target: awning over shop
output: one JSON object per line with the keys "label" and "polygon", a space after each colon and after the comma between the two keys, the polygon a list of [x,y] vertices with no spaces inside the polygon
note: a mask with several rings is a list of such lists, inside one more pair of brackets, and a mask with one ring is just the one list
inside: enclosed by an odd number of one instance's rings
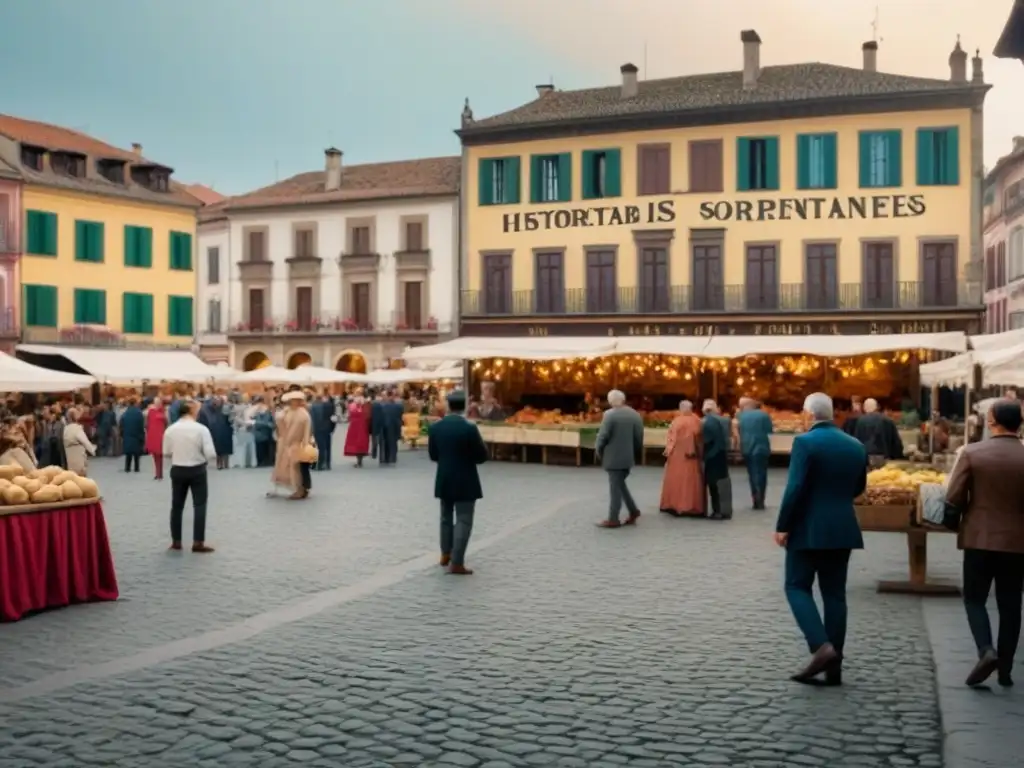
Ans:
{"label": "awning over shop", "polygon": [[102,383],[131,386],[149,382],[176,381],[197,383],[217,378],[221,373],[189,351],[177,350],[161,351],[70,347],[26,344],[17,346],[17,354],[27,362],[48,368],[60,368],[62,362],[69,363],[93,376]]}
{"label": "awning over shop", "polygon": [[463,337],[439,344],[407,348],[401,357],[407,361],[473,360],[487,358],[498,358],[532,360],[584,358],[615,354],[617,338],[607,337]]}
{"label": "awning over shop", "polygon": [[713,336],[700,356],[715,358],[732,358],[752,355],[785,354],[830,357],[848,357],[908,349],[919,349],[948,352],[962,352],[967,349],[966,335],[961,332],[902,334],[782,336]]}
{"label": "awning over shop", "polygon": [[[1017,330],[1003,333],[974,337],[970,341],[977,349],[950,358],[921,366],[919,373],[921,386],[945,386],[950,387],[963,386],[972,383],[975,365],[980,366],[982,385],[995,385],[1010,386],[1024,383],[1024,339]],[[997,337],[1003,337],[1002,344],[998,343]]]}
{"label": "awning over shop", "polygon": [[387,385],[414,382],[424,382],[444,380],[461,380],[463,376],[462,366],[431,370],[402,368],[404,369],[383,369],[373,371],[366,375],[366,383],[373,384]]}
{"label": "awning over shop", "polygon": [[341,371],[310,365],[304,365],[293,369],[289,369],[277,366],[268,366],[235,375],[230,381],[234,383],[254,383],[310,385],[317,384],[342,383],[362,383],[368,381],[368,377],[362,374]]}
{"label": "awning over shop", "polygon": [[615,338],[615,354],[659,354],[685,356],[706,356],[705,350],[711,339],[705,336],[631,336]]}
{"label": "awning over shop", "polygon": [[0,352],[0,392],[9,393],[52,393],[73,391],[91,386],[96,381],[92,376],[68,373],[46,369],[28,363]]}

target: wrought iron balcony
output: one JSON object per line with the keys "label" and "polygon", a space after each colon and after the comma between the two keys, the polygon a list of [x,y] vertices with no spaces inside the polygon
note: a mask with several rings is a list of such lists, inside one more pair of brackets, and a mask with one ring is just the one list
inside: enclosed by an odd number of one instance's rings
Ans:
{"label": "wrought iron balcony", "polygon": [[592,289],[570,289],[555,292],[536,289],[504,292],[462,291],[461,316],[466,317],[511,316],[608,315],[646,315],[695,313],[836,312],[892,310],[920,310],[954,308],[982,308],[963,283],[949,282],[850,283],[826,285],[813,284],[669,286]]}
{"label": "wrought iron balcony", "polygon": [[434,317],[417,318],[407,317],[404,313],[392,312],[383,324],[340,315],[253,317],[234,320],[224,332],[231,338],[252,337],[307,335],[370,334],[416,334],[433,335],[450,332],[450,324],[441,323]]}

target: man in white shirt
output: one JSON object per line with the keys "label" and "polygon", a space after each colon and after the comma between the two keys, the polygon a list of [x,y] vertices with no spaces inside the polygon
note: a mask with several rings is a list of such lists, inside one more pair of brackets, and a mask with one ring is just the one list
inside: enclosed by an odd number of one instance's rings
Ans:
{"label": "man in white shirt", "polygon": [[192,553],[211,553],[215,550],[205,544],[205,534],[208,491],[207,464],[217,456],[211,433],[207,427],[195,421],[196,403],[187,401],[181,403],[178,420],[166,429],[163,441],[163,454],[169,460],[172,495],[170,522],[172,539],[171,551],[181,551],[183,509],[187,496],[191,491],[194,511],[194,527]]}

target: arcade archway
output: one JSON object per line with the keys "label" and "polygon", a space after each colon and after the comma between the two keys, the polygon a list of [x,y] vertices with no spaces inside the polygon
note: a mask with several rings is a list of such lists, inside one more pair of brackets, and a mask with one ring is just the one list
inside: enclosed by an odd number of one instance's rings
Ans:
{"label": "arcade archway", "polygon": [[287,364],[287,369],[295,369],[303,365],[308,365],[312,363],[312,359],[309,354],[302,352],[295,352],[288,357]]}
{"label": "arcade archway", "polygon": [[254,351],[247,354],[243,361],[243,371],[251,371],[264,368],[271,365],[270,359],[263,353],[259,351]]}
{"label": "arcade archway", "polygon": [[365,357],[359,352],[355,351],[349,351],[341,354],[337,360],[335,366],[336,370],[352,373],[358,373],[363,374],[367,373],[368,367]]}

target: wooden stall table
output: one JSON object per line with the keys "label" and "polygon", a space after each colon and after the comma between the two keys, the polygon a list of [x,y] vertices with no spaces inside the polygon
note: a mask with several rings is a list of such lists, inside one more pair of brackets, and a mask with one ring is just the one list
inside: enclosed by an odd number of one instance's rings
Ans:
{"label": "wooden stall table", "polygon": [[101,498],[72,500],[47,504],[0,507],[0,622],[16,621],[33,612],[87,602],[116,600],[119,594]]}
{"label": "wooden stall table", "polygon": [[862,532],[902,533],[906,535],[908,551],[908,581],[879,581],[877,588],[878,593],[909,594],[928,596],[958,596],[962,593],[958,585],[929,582],[927,578],[928,554],[928,534],[952,533],[948,529],[932,526],[921,521],[919,509],[916,504],[894,506],[874,505],[857,505],[855,509]]}

